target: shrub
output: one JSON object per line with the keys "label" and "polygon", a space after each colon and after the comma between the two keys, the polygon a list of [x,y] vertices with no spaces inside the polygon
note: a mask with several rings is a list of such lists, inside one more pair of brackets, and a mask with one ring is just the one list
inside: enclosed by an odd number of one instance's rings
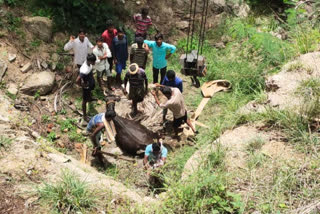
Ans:
{"label": "shrub", "polygon": [[[82,0],[48,0],[44,1],[40,0],[33,0],[31,4],[31,9],[34,14],[53,18],[55,25],[57,31],[66,29],[75,33],[77,33],[80,28],[84,28],[91,31],[100,33],[105,30],[105,24],[107,19],[112,19],[116,21],[120,19],[114,15],[117,11],[113,5],[107,0],[98,1]],[[125,16],[128,14],[123,13],[124,9],[121,15]],[[37,12],[40,8],[41,13]]]}
{"label": "shrub", "polygon": [[80,179],[69,171],[63,171],[59,181],[57,183],[53,184],[46,183],[37,190],[40,197],[40,201],[52,207],[56,211],[65,213],[81,211],[82,212],[86,210],[90,210],[94,207],[96,202],[94,193],[86,182]]}

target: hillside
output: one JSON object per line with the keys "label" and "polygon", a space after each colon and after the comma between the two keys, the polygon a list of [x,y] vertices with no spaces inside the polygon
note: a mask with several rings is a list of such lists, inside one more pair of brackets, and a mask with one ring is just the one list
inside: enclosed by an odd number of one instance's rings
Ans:
{"label": "hillside", "polygon": [[[157,29],[165,35],[165,41],[176,45],[177,51],[168,61],[168,69],[174,70],[183,81],[184,95],[189,117],[195,112],[202,99],[201,88],[193,87],[189,77],[180,73],[179,59],[187,44],[189,1],[146,0],[136,1],[127,0],[99,1],[90,2],[86,0],[46,1],[0,0],[0,205],[0,213],[256,213],[299,213],[307,214],[320,213],[320,96],[319,3],[311,1],[238,1],[210,0],[206,36],[202,54],[206,59],[208,74],[200,79],[201,84],[214,80],[228,80],[233,86],[227,91],[215,93],[198,118],[197,135],[189,135],[190,131],[185,127],[178,140],[174,136],[171,122],[162,127],[162,111],[150,93],[138,104],[139,114],[135,118],[130,115],[131,103],[120,88],[111,93],[121,98],[116,104],[116,113],[124,118],[137,121],[151,131],[162,134],[162,139],[169,150],[167,161],[163,167],[152,173],[158,180],[151,180],[143,166],[141,155],[131,156],[122,151],[115,142],[108,143],[104,135],[102,151],[106,153],[101,164],[100,159],[91,156],[93,148],[90,138],[86,132],[81,109],[82,95],[81,88],[74,83],[76,74],[72,64],[72,54],[63,51],[63,46],[80,27],[87,27],[87,36],[94,45],[96,38],[103,31],[105,19],[113,19],[116,27],[124,26],[130,42],[135,37],[132,15],[143,7],[148,7],[150,15]],[[92,93],[97,100],[88,107],[90,117],[105,111],[105,95],[97,85]],[[150,53],[146,70],[150,91],[154,89],[152,82],[152,58]],[[156,31],[153,27],[149,31],[151,40]],[[200,22],[201,6],[195,19]],[[169,112],[167,118],[172,122],[174,116]],[[194,41],[192,47],[197,48],[198,41]]]}

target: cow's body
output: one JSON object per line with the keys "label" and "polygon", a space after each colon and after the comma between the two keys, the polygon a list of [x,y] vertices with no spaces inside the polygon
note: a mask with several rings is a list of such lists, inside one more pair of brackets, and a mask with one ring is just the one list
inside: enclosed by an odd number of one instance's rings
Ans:
{"label": "cow's body", "polygon": [[116,139],[116,143],[119,148],[124,152],[133,155],[135,155],[137,151],[142,150],[144,150],[146,146],[153,143],[154,138],[156,138],[156,134],[153,132],[149,130],[138,122],[124,118],[120,116],[116,116],[113,120],[117,132]]}

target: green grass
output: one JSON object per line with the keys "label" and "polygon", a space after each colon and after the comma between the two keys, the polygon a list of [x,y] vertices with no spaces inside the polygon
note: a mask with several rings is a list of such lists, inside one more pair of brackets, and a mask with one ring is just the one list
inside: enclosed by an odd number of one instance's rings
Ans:
{"label": "green grass", "polygon": [[61,213],[65,213],[74,212],[72,213],[81,212],[89,212],[93,210],[96,204],[97,200],[96,198],[97,196],[88,183],[78,177],[70,171],[62,171],[62,174],[59,180],[55,183],[45,183],[39,187],[37,191],[41,202],[51,207],[55,211]]}
{"label": "green grass", "polygon": [[0,136],[0,151],[2,147],[3,148],[5,149],[5,150],[9,148],[11,145],[13,141],[13,139],[5,137],[6,136]]}
{"label": "green grass", "polygon": [[187,180],[172,182],[167,193],[168,197],[164,202],[163,213],[239,213],[242,209],[241,197],[228,191],[227,188],[227,175],[224,164],[225,150],[218,144],[216,149],[210,154],[208,159],[204,160],[200,169],[190,176]]}

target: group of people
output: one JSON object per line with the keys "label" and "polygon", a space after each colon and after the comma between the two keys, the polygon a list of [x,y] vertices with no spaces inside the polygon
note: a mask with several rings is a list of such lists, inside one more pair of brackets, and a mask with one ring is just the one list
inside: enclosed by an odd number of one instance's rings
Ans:
{"label": "group of people", "polygon": [[[79,70],[79,74],[75,82],[82,87],[82,107],[84,120],[88,122],[87,130],[92,133],[91,137],[95,150],[99,149],[99,145],[97,141],[106,120],[111,121],[116,115],[114,109],[107,109],[106,113],[99,114],[90,119],[87,114],[86,104],[94,100],[91,93],[95,86],[95,80],[92,72],[95,70],[98,84],[101,89],[111,92],[115,90],[114,86],[123,90],[124,94],[132,101],[132,110],[131,115],[135,116],[138,112],[137,104],[143,100],[148,91],[148,80],[145,72],[149,51],[152,50],[153,62],[153,82],[168,99],[164,104],[160,102],[154,91],[151,92],[154,96],[156,103],[163,109],[163,122],[166,122],[167,109],[171,110],[174,117],[173,125],[176,137],[181,124],[187,123],[194,132],[195,131],[187,116],[187,112],[182,94],[183,90],[182,81],[173,70],[167,70],[167,59],[176,51],[176,47],[163,41],[164,37],[161,33],[157,33],[154,38],[154,41],[146,40],[148,28],[153,25],[151,19],[148,15],[148,10],[144,7],[140,13],[133,16],[136,25],[135,42],[132,46],[131,44],[130,55],[128,51],[128,40],[123,29],[116,29],[110,20],[107,21],[107,29],[102,33],[101,37],[97,38],[95,47],[89,40],[84,30],[80,30],[77,38],[71,36],[69,42],[64,46],[64,50],[67,51],[72,49],[74,53],[74,63]],[[164,163],[167,154],[166,149],[160,142],[146,146],[144,164],[151,163],[146,160],[154,158]],[[130,61],[130,64],[124,78],[124,88],[122,88],[122,83],[121,74],[126,68],[128,57]],[[114,65],[115,67],[115,85],[112,85],[112,71]],[[106,77],[106,89],[103,78],[104,74]],[[129,82],[129,92],[127,92],[126,87]],[[160,84],[158,83],[159,79],[160,72]]]}

